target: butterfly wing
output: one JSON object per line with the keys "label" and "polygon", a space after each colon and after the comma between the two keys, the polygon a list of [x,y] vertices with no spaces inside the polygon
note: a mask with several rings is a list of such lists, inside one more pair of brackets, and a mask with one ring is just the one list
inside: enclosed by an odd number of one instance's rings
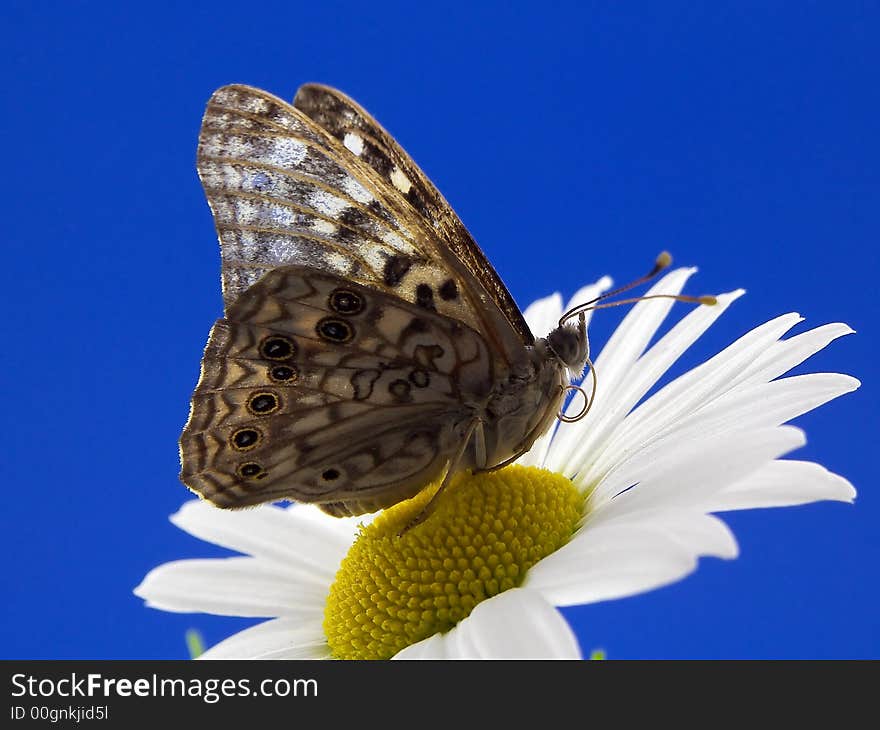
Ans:
{"label": "butterfly wing", "polygon": [[265,92],[246,86],[227,86],[216,91],[208,104],[200,136],[197,166],[218,228],[223,264],[223,287],[226,306],[275,267],[291,264],[306,265],[393,294],[424,309],[456,319],[484,334],[496,358],[507,363],[522,362],[524,347],[533,343],[533,336],[500,279],[449,206],[412,161],[368,114],[341,93],[317,86],[305,86],[297,98],[298,109]]}
{"label": "butterfly wing", "polygon": [[414,495],[442,472],[473,414],[462,401],[485,396],[495,377],[486,341],[471,328],[399,298],[308,267],[284,266],[270,272],[233,302],[212,330],[202,363],[202,375],[193,397],[191,414],[181,439],[182,481],[220,507],[241,507],[284,498],[325,504],[333,514],[354,514],[379,509]]}
{"label": "butterfly wing", "polygon": [[447,251],[456,257],[490,296],[492,304],[500,310],[525,344],[533,344],[534,338],[521,312],[501,279],[453,209],[427,177],[390,134],[364,109],[353,100],[338,90],[318,84],[307,84],[298,89],[293,105],[338,140],[351,152],[368,164],[385,183],[396,191],[442,240],[441,255]]}

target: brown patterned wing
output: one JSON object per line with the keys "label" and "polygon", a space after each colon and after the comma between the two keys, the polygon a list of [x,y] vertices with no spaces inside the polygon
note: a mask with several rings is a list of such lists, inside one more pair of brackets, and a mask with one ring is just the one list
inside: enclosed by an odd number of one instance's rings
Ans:
{"label": "brown patterned wing", "polygon": [[[198,168],[216,223],[221,245],[224,297],[227,308],[266,273],[279,266],[297,264],[325,271],[401,298],[425,310],[456,319],[484,334],[496,357],[509,362],[522,361],[524,346],[534,341],[524,321],[491,266],[442,198],[389,136],[360,110],[361,124],[372,123],[375,137],[400,172],[382,173],[377,154],[357,155],[341,121],[332,122],[333,113],[325,109],[319,120],[269,94],[247,86],[227,86],[216,91],[208,105],[200,134]],[[412,181],[408,195],[400,174]]]}
{"label": "brown patterned wing", "polygon": [[203,360],[201,377],[193,397],[190,418],[181,437],[182,479],[187,486],[220,507],[235,508],[286,498],[322,504],[334,514],[356,514],[381,508],[412,496],[443,472],[472,415],[467,402],[485,396],[494,380],[493,365],[485,340],[469,327],[396,297],[307,267],[287,266],[272,271],[241,295],[213,327]]}
{"label": "brown patterned wing", "polygon": [[395,139],[364,109],[348,96],[333,88],[317,84],[307,84],[298,89],[293,105],[338,140],[351,152],[367,163],[389,186],[393,187],[442,239],[448,249],[483,286],[495,305],[503,312],[512,328],[516,330],[525,344],[533,344],[534,338],[518,307],[504,284],[478,245],[447,201]]}

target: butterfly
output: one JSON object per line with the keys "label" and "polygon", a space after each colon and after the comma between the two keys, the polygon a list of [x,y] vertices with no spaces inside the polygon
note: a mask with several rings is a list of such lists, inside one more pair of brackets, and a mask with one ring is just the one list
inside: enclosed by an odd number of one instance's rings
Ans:
{"label": "butterfly", "polygon": [[372,512],[409,498],[442,477],[444,486],[455,472],[493,470],[516,460],[553,424],[571,382],[588,364],[588,346],[583,315],[575,323],[563,322],[546,337],[536,339],[501,279],[444,198],[396,141],[359,105],[336,89],[310,83],[300,88],[292,105],[264,91],[238,84],[219,88],[209,100],[200,133],[196,166],[215,220],[221,248],[224,315],[211,329],[189,415],[180,440],[183,483],[220,508],[238,508],[284,499],[313,503],[335,517]]}

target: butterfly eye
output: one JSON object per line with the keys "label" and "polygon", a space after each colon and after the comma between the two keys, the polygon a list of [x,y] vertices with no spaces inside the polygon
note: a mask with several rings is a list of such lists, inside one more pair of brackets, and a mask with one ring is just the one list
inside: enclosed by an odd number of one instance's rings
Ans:
{"label": "butterfly eye", "polygon": [[233,448],[239,451],[247,451],[255,447],[259,442],[261,438],[260,432],[252,428],[243,428],[236,431],[232,434],[231,441]]}
{"label": "butterfly eye", "polygon": [[292,340],[286,337],[278,336],[271,336],[264,339],[261,343],[259,349],[262,356],[267,359],[272,360],[285,360],[293,356],[296,351],[296,347]]}
{"label": "butterfly eye", "polygon": [[336,289],[330,294],[329,301],[329,305],[332,310],[340,314],[347,315],[352,315],[360,313],[364,308],[364,301],[362,297],[351,291],[344,289]]}
{"label": "butterfly eye", "polygon": [[238,476],[244,479],[262,479],[268,474],[259,463],[253,462],[246,462],[238,467],[237,472]]}
{"label": "butterfly eye", "polygon": [[278,410],[280,406],[280,402],[278,396],[270,392],[259,392],[252,395],[247,403],[248,410],[257,415],[265,415],[270,414]]}
{"label": "butterfly eye", "polygon": [[269,369],[269,378],[273,381],[279,383],[287,383],[295,380],[298,375],[298,371],[294,366],[280,365],[275,365]]}
{"label": "butterfly eye", "polygon": [[325,318],[320,320],[316,328],[317,334],[326,340],[338,343],[345,343],[350,341],[354,336],[354,330],[348,323],[342,320],[334,318]]}

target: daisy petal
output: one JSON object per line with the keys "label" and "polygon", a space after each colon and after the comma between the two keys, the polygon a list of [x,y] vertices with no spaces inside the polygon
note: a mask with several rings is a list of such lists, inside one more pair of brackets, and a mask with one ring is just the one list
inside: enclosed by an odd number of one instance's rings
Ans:
{"label": "daisy petal", "polygon": [[[613,281],[609,276],[604,276],[599,281],[581,288],[572,296],[564,310],[567,311],[581,304],[592,301],[611,288]],[[588,310],[584,315],[586,324],[588,325],[595,310]]]}
{"label": "daisy petal", "polygon": [[531,448],[524,454],[516,460],[517,464],[524,466],[544,467],[548,453],[555,437],[559,424],[558,422],[554,422],[548,430],[534,442]]}
{"label": "daisy petal", "polygon": [[[530,317],[531,306],[523,313],[535,336],[544,336],[556,327],[562,312],[560,307],[558,313],[556,305],[562,300],[554,300],[551,307],[547,302],[553,297],[549,297],[543,300],[539,300],[532,306],[541,305]],[[548,452],[555,436],[558,422],[554,422],[552,426],[532,444],[532,448],[515,462],[524,466],[544,466]],[[596,283],[583,287],[577,291],[566,306],[566,311],[579,304],[591,301],[610,288],[613,282],[610,277],[604,276]],[[593,312],[589,311],[585,313],[585,323],[588,324]]]}
{"label": "daisy petal", "polygon": [[555,328],[562,313],[562,299],[558,292],[538,300],[528,306],[522,314],[533,334],[537,337],[544,337]]}
{"label": "daisy petal", "polygon": [[746,370],[748,380],[758,382],[766,382],[778,377],[804,361],[827,346],[836,339],[855,332],[848,325],[841,323],[832,323],[808,331],[773,344],[760,354]]}
{"label": "daisy petal", "polygon": [[[630,438],[615,438],[596,463],[576,480],[588,486],[598,480],[604,482],[594,495],[594,499],[606,496],[637,481],[630,473],[647,460],[652,462],[652,469],[656,469],[656,459],[663,460],[662,452],[678,444],[687,444],[682,448],[685,452],[712,448],[706,444],[717,437],[729,439],[731,434],[752,430],[756,431],[782,424],[827,402],[859,387],[859,381],[846,375],[831,373],[816,373],[747,386],[718,398],[689,418],[669,426],[659,434],[644,434],[636,443],[644,444],[634,450]],[[617,472],[617,476],[611,477],[612,464]]]}
{"label": "daisy petal", "polygon": [[821,500],[832,500],[852,503],[856,496],[856,491],[849,481],[816,463],[790,460],[778,460],[769,463],[750,475],[727,486],[714,495],[708,506],[713,511],[789,506],[803,504]]}
{"label": "daisy petal", "polygon": [[326,580],[332,577],[354,538],[358,523],[352,520],[329,520],[322,516],[315,520],[317,509],[301,504],[287,509],[271,505],[265,505],[248,510],[236,511],[221,510],[201,500],[194,500],[184,504],[171,518],[172,524],[201,539],[243,553],[284,564],[287,570],[307,576],[311,574]]}
{"label": "daisy petal", "polygon": [[240,659],[331,659],[320,621],[301,621],[288,618],[280,618],[266,621],[237,633],[207,650],[198,658],[205,660]]}
{"label": "daisy petal", "polygon": [[698,432],[687,438],[678,436],[656,442],[616,468],[591,496],[592,519],[597,519],[601,508],[602,520],[643,510],[677,506],[703,509],[723,487],[747,476],[769,462],[803,445],[806,439],[802,430],[789,426],[740,432],[724,432],[701,438]]}
{"label": "daisy petal", "polygon": [[812,373],[739,388],[726,394],[701,410],[683,427],[668,431],[672,433],[677,430],[679,437],[684,430],[707,434],[724,431],[764,428],[784,423],[858,388],[861,382],[850,376],[834,373]]}
{"label": "daisy petal", "polygon": [[[717,296],[717,305],[697,307],[678,323],[635,363],[626,382],[621,384],[616,392],[614,409],[624,414],[628,413],[679,357],[722,315],[729,305],[743,294],[744,289]],[[615,459],[614,440],[620,441],[617,432],[626,433],[625,420],[619,418],[617,427],[612,432],[616,438],[610,438],[611,455],[601,458],[608,446],[593,448],[591,443],[584,444],[579,451],[580,458],[571,458],[568,467],[568,473],[576,473],[587,470],[591,464]],[[594,444],[602,435],[590,433]]]}
{"label": "daisy petal", "polygon": [[694,570],[699,556],[733,558],[738,554],[734,536],[720,519],[691,510],[669,510],[642,513],[637,519],[623,520],[602,524],[591,524],[579,532],[567,545],[541,561],[528,572],[524,587],[541,593],[545,599],[556,605],[575,605],[628,596],[675,582]]}
{"label": "daisy petal", "polygon": [[197,559],[168,562],[150,571],[133,593],[145,600],[148,606],[173,612],[202,612],[222,615],[256,617],[272,617],[283,616],[303,618],[322,613],[329,585],[326,581],[305,582],[296,579],[280,565],[248,557],[235,557],[223,559]]}
{"label": "daisy petal", "polygon": [[440,634],[433,634],[433,635],[415,644],[409,646],[399,652],[392,659],[396,660],[400,659],[405,660],[423,659],[436,660],[445,659],[449,658],[446,652],[446,640],[444,635]]}
{"label": "daisy petal", "polygon": [[423,658],[426,654],[439,659],[438,638],[445,643],[445,657],[459,659],[581,659],[581,654],[575,635],[559,612],[536,592],[520,588],[509,590],[478,604],[467,618],[441,637],[430,637],[431,646],[421,647],[422,642],[400,652],[396,658]]}
{"label": "daisy petal", "polygon": [[[549,459],[553,469],[566,473],[572,473],[572,461],[579,463],[583,460],[576,456],[590,450],[590,446],[603,438],[606,432],[624,418],[627,412],[617,406],[616,392],[670,310],[673,300],[657,299],[637,303],[619,325],[595,362],[597,386],[593,404],[586,417],[569,427],[558,430]],[[661,279],[646,295],[678,294],[695,269],[677,269]],[[566,411],[571,415],[582,406],[573,400]],[[589,374],[582,386],[589,390],[591,381]]]}
{"label": "daisy petal", "polygon": [[[601,462],[605,465],[615,459],[615,450],[627,444],[645,443],[668,428],[670,424],[687,423],[695,413],[732,389],[742,373],[787,331],[802,319],[798,314],[788,314],[777,318],[751,331],[706,362],[672,381],[630,413],[610,438]],[[600,478],[607,466],[595,465],[590,467],[589,472],[580,477],[587,482],[593,482]]]}

